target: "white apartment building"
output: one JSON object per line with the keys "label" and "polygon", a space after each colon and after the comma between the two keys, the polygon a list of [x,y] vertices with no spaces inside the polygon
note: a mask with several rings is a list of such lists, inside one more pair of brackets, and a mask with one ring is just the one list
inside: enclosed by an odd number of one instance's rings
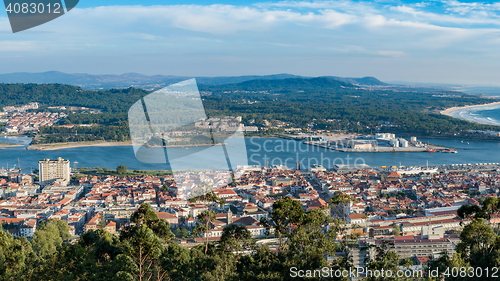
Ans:
{"label": "white apartment building", "polygon": [[49,185],[57,181],[65,185],[69,184],[70,178],[70,160],[64,160],[59,156],[58,160],[54,160],[46,159],[39,161],[39,181],[41,186]]}

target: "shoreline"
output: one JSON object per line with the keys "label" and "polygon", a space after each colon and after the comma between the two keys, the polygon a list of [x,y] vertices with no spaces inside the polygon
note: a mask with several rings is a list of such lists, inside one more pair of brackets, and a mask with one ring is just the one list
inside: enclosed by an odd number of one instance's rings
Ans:
{"label": "shoreline", "polygon": [[92,147],[97,146],[101,147],[114,146],[132,146],[132,141],[126,142],[76,142],[56,143],[42,144],[30,145],[25,148],[28,150],[34,150],[53,151],[63,149],[73,148],[86,147]]}
{"label": "shoreline", "polygon": [[26,146],[21,144],[16,144],[4,143],[0,142],[0,149],[14,147],[21,147]]}
{"label": "shoreline", "polygon": [[[42,144],[30,145],[25,148],[28,150],[49,151],[53,151],[72,148],[89,147],[101,147],[124,146],[133,146],[132,141],[128,141],[124,142],[76,142],[54,143]],[[165,146],[168,148],[172,147],[173,148],[195,147],[212,146],[213,144],[191,144],[189,145],[177,145]],[[222,145],[220,144],[214,144],[216,145]],[[23,146],[22,144],[17,146]]]}
{"label": "shoreline", "polygon": [[[456,118],[458,118],[453,116],[450,114],[455,111],[471,108],[478,108],[485,107],[489,106],[500,105],[500,101],[499,101],[491,103],[478,105],[471,105],[460,107],[454,107],[448,108],[444,110],[440,111],[440,114]],[[460,119],[472,122],[474,121],[472,121],[460,118],[457,119]],[[476,122],[474,123],[478,123],[480,122]],[[486,125],[490,125],[492,124],[488,124]],[[482,124],[484,123],[479,123]]]}

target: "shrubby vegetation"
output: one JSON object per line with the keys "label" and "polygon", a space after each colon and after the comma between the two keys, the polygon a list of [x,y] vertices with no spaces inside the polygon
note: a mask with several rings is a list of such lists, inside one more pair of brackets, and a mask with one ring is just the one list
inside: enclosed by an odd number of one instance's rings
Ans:
{"label": "shrubby vegetation", "polygon": [[130,170],[122,168],[118,168],[119,166],[127,167],[123,165],[119,165],[115,171],[104,167],[105,168],[95,167],[83,167],[75,168],[79,171],[72,177],[75,179],[79,179],[83,177],[103,176],[104,175],[118,176],[122,177],[127,176],[141,176],[145,175],[154,176],[158,176],[171,175],[173,172],[166,170],[136,170],[138,169]]}
{"label": "shrubby vegetation", "polygon": [[97,141],[103,140],[108,141],[126,141],[130,139],[130,133],[128,129],[128,125],[124,123],[120,126],[108,125],[85,127],[62,128],[52,126],[48,127],[43,125],[40,129],[41,137],[35,138],[34,143],[40,144],[47,143],[70,142]]}

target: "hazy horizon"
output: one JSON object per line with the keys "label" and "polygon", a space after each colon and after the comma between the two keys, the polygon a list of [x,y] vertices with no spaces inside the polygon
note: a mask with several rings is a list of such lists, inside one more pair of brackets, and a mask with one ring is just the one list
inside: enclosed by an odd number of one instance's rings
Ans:
{"label": "hazy horizon", "polygon": [[330,75],[309,76],[292,73],[281,73],[259,74],[230,75],[206,76],[202,75],[198,76],[194,75],[187,75],[165,74],[157,73],[152,75],[136,72],[110,73],[99,73],[77,72],[70,73],[57,70],[47,70],[49,71],[37,72],[24,71],[14,72],[10,72],[0,73],[0,75],[17,74],[40,74],[53,72],[57,72],[72,75],[76,75],[109,76],[118,76],[130,74],[135,74],[149,76],[158,76],[156,75],[165,76],[182,77],[197,78],[204,77],[208,78],[229,77],[261,76],[285,75],[300,76],[304,78],[326,77],[331,76],[346,78],[356,78],[373,77],[385,83],[398,85],[397,84],[413,86],[425,86],[470,87],[483,87],[500,88],[500,82],[497,84],[464,84],[445,82],[437,82],[415,81],[387,80],[383,80],[378,77],[372,75],[360,76]]}
{"label": "hazy horizon", "polygon": [[6,14],[0,14],[0,69],[1,73],[60,71],[67,73],[141,73],[200,77],[262,75],[285,73],[306,76],[375,77],[382,81],[406,81],[412,83],[439,83],[461,85],[498,85],[497,75],[500,71],[500,56],[498,49],[500,26],[500,7],[499,3],[444,1],[350,1],[224,1],[214,4],[207,1],[171,2],[167,6],[160,1],[143,2],[125,1],[119,4],[109,1],[89,1],[81,3],[67,14],[50,22],[13,35]]}

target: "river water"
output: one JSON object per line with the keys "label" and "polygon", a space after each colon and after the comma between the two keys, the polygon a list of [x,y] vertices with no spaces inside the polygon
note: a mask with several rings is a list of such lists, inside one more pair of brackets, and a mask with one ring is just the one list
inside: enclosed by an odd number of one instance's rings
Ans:
{"label": "river water", "polygon": [[[398,165],[406,166],[417,165],[433,165],[479,163],[495,163],[500,162],[500,142],[473,140],[443,139],[431,138],[418,138],[424,142],[456,148],[459,153],[394,152],[381,153],[365,152],[349,153],[334,151],[328,149],[309,146],[299,141],[270,138],[246,138],[246,145],[249,164],[254,165],[266,166],[269,160],[269,165],[285,165],[291,168],[296,167],[296,162],[301,162],[301,168],[305,168],[314,164],[321,164],[329,169],[335,164],[366,164],[374,167]],[[38,168],[38,161],[46,158],[53,159],[60,157],[71,160],[71,167],[106,167],[113,170],[119,165],[125,165],[130,169],[166,170],[170,167],[166,164],[152,164],[140,162],[136,159],[132,146],[84,147],[63,149],[54,151],[38,151],[25,149],[31,139],[23,137],[0,137],[0,142],[7,142],[25,145],[21,147],[10,147],[0,149],[0,168],[11,168],[19,162],[24,172]],[[200,162],[208,168],[213,164],[213,159],[196,159],[198,166]],[[168,148],[170,154],[186,148]],[[205,147],[189,147],[196,152],[207,148]],[[189,169],[189,163],[186,163],[182,169]]]}

